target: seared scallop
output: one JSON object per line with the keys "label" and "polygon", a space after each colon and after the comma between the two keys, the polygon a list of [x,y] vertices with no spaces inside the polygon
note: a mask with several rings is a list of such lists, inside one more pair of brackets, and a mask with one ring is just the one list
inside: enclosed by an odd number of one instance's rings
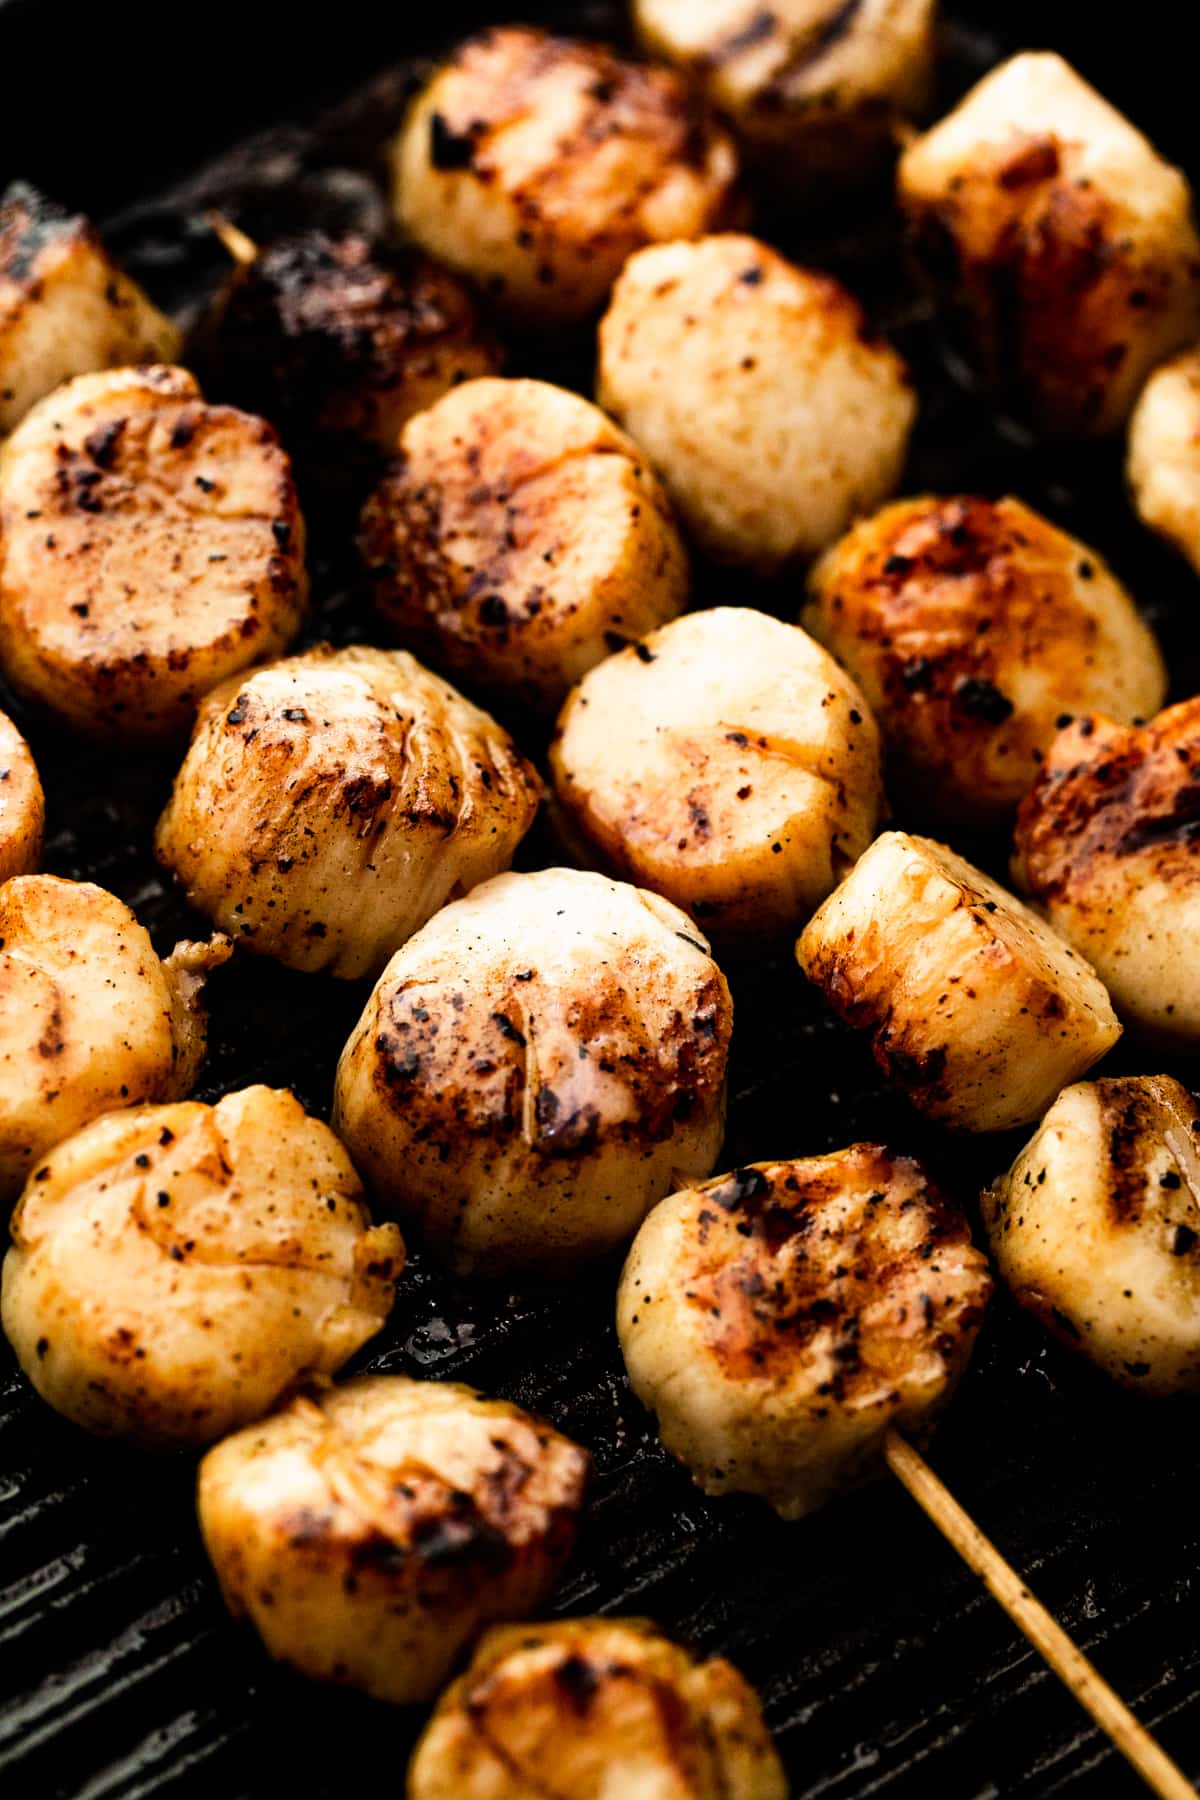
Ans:
{"label": "seared scallop", "polygon": [[1129,426],[1127,475],[1135,507],[1144,524],[1176,547],[1200,574],[1200,346],[1172,358],[1150,377],[1135,407]]}
{"label": "seared scallop", "polygon": [[900,356],[871,334],[858,304],[835,280],[795,267],[753,237],[731,233],[644,249],[625,266],[600,327],[598,398],[623,425],[657,468],[687,528],[712,556],[767,571],[825,548],[857,515],[883,501],[899,480],[917,404]]}
{"label": "seared scallop", "polygon": [[1137,129],[1056,54],[1027,52],[989,72],[950,115],[910,146],[899,163],[899,195],[919,256],[957,318],[983,375],[1044,430],[1095,436],[1121,428],[1150,369],[1200,332],[1200,251],[1188,183]]}
{"label": "seared scallop", "polygon": [[1066,726],[1054,741],[1041,775],[1019,811],[1013,869],[1018,882],[1068,942],[1097,969],[1124,1020],[1144,1034],[1190,1049],[1200,1046],[1200,972],[1195,953],[1200,914],[1200,697],[1169,708],[1140,730],[1087,714]]}
{"label": "seared scallop", "polygon": [[459,1274],[567,1271],[628,1241],[649,1208],[671,1189],[679,1174],[700,1179],[711,1171],[722,1140],[731,1004],[726,983],[688,917],[660,897],[597,874],[551,869],[499,877],[440,913],[390,961],[342,1055],[335,1089],[335,1125],[380,1202],[414,1225]]}
{"label": "seared scallop", "polygon": [[471,291],[458,277],[424,258],[373,247],[358,234],[336,238],[314,231],[274,241],[233,275],[202,338],[210,378],[223,397],[272,420],[292,454],[323,466],[393,451],[405,422],[460,382],[492,372],[499,364],[499,345],[482,323]]}
{"label": "seared scallop", "polygon": [[204,1053],[205,1023],[199,997],[206,971],[227,959],[230,945],[221,938],[208,945],[181,943],[164,963],[156,954],[146,931],[120,899],[97,886],[41,875],[20,875],[0,885],[0,1197],[14,1197],[38,1157],[92,1119],[114,1108],[184,1097],[196,1079]]}
{"label": "seared scallop", "polygon": [[377,973],[391,952],[445,903],[506,867],[537,812],[541,787],[536,774],[496,723],[404,652],[319,648],[222,685],[207,698],[156,834],[156,852],[196,905],[247,948],[296,968],[352,978]]}
{"label": "seared scallop", "polygon": [[687,593],[687,559],[662,488],[636,447],[598,409],[575,394],[539,381],[483,379],[458,388],[409,423],[401,438],[399,459],[379,485],[364,511],[359,539],[379,614],[395,636],[471,683],[540,709],[556,709],[572,683],[610,651],[680,613]]}
{"label": "seared scallop", "polygon": [[328,1126],[310,1118],[294,1097],[271,1087],[247,1087],[209,1107],[193,1101],[109,1113],[57,1146],[34,1170],[13,1216],[13,1245],[4,1260],[4,1331],[42,1399],[88,1431],[154,1445],[205,1445],[261,1416],[299,1376],[334,1372],[384,1324],[406,1252],[398,1227],[372,1226],[352,1164]]}
{"label": "seared scallop", "polygon": [[1156,712],[1166,693],[1166,675],[1155,638],[1119,582],[1096,553],[1015,499],[993,501],[965,496],[899,501],[854,527],[814,569],[803,624],[838,658],[862,688],[887,741],[889,786],[923,816],[987,826],[1010,818],[1036,774],[1064,714],[1096,706],[1126,721]]}
{"label": "seared scallop", "polygon": [[1104,986],[1090,965],[1022,902],[943,845],[897,831],[882,835],[808,924],[797,945],[798,961],[833,1009],[851,1026],[868,1034],[877,1065],[920,1111],[953,1129],[979,1132],[1005,1130],[1040,1118],[1062,1087],[1080,1076],[1110,1048],[1121,1032]]}
{"label": "seared scallop", "polygon": [[30,1178],[16,1212],[3,1273],[3,1328],[34,1388],[58,1411],[93,1432],[166,1447],[207,1444],[264,1414],[298,1377],[335,1372],[385,1322],[405,1256],[396,1225],[371,1226],[355,1171],[337,1139],[288,1093],[254,1085],[208,1106],[191,1102],[111,1112],[51,1151]]}
{"label": "seared scallop", "polygon": [[682,68],[733,126],[744,147],[772,179],[815,193],[830,182],[860,177],[885,160],[906,120],[923,107],[931,86],[937,47],[937,2],[926,0],[778,0],[769,8],[756,0],[635,0],[634,15],[639,35],[650,52]]}
{"label": "seared scallop", "polygon": [[724,1658],[698,1659],[640,1618],[574,1618],[547,1624],[494,1627],[485,1634],[466,1672],[444,1692],[409,1764],[408,1800],[513,1800],[598,1800],[787,1800],[788,1786],[753,1689]]}
{"label": "seared scallop", "polygon": [[784,1518],[797,1518],[881,1468],[884,1436],[893,1427],[921,1438],[966,1366],[990,1291],[986,1260],[972,1244],[966,1220],[933,1189],[920,1165],[874,1144],[858,1144],[833,1155],[756,1164],[672,1195],[651,1213],[635,1240],[620,1281],[616,1322],[631,1386],[657,1418],[663,1442],[707,1493],[747,1492],[763,1496]]}
{"label": "seared scallop", "polygon": [[489,1622],[525,1616],[545,1603],[569,1552],[590,1466],[587,1452],[516,1406],[486,1399],[460,1384],[377,1375],[302,1394],[268,1420],[240,1432],[209,1452],[200,1468],[198,1504],[203,1537],[230,1610],[250,1619],[271,1655],[310,1676],[363,1689],[378,1698],[405,1704],[428,1699],[439,1689],[459,1654]]}
{"label": "seared scallop", "polygon": [[14,688],[76,729],[98,737],[140,741],[185,733],[201,696],[223,679],[283,651],[299,628],[307,597],[303,528],[289,465],[271,425],[229,407],[206,405],[192,377],[180,368],[142,367],[82,376],[36,405],[0,450],[0,663]]}
{"label": "seared scallop", "polygon": [[41,856],[44,831],[44,797],[40,778],[28,745],[8,715],[0,711],[0,882],[35,869]]}
{"label": "seared scallop", "polygon": [[599,308],[627,256],[649,242],[691,236],[721,221],[729,208],[738,165],[731,139],[706,118],[679,75],[626,61],[604,46],[519,27],[486,30],[463,44],[414,101],[394,149],[394,202],[401,225],[421,248],[479,283],[519,323],[565,323],[585,318]]}
{"label": "seared scallop", "polygon": [[87,219],[60,208],[23,182],[13,182],[0,196],[0,437],[12,430],[37,401],[73,376],[124,364],[172,361],[179,352],[179,334],[173,325],[111,260]]}
{"label": "seared scallop", "polygon": [[1062,1093],[1007,1174],[981,1199],[994,1265],[1016,1300],[1068,1346],[1086,1356],[1122,1384],[1147,1392],[1200,1391],[1200,1119],[1195,1098],[1171,1077],[1131,1076],[1074,1085]]}
{"label": "seared scallop", "polygon": [[555,796],[571,836],[621,874],[668,897],[717,937],[746,939],[792,930],[822,901],[875,836],[882,802],[878,733],[859,689],[805,632],[747,608],[721,608],[685,616],[602,663],[576,687],[563,711],[550,757]]}

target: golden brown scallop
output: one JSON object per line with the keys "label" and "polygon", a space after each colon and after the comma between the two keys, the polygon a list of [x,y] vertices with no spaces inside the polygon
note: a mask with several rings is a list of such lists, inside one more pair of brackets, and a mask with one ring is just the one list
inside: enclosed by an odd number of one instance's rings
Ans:
{"label": "golden brown scallop", "polygon": [[405,1254],[396,1225],[371,1226],[354,1169],[337,1139],[287,1092],[254,1085],[208,1106],[192,1102],[111,1112],[51,1151],[30,1178],[12,1221],[12,1243],[3,1270],[3,1325],[20,1363],[39,1394],[60,1412],[93,1432],[166,1447],[206,1445],[265,1413],[298,1377],[334,1373],[386,1321]]}
{"label": "golden brown scallop", "polygon": [[565,1800],[595,1800],[603,1794],[627,1800],[787,1800],[788,1786],[753,1689],[723,1657],[702,1660],[671,1641],[644,1619],[574,1618],[546,1624],[493,1627],[485,1634],[467,1670],[443,1694],[419,1743],[408,1773],[407,1800]]}
{"label": "golden brown scallop", "polygon": [[322,646],[225,684],[208,696],[155,836],[156,855],[178,878],[190,901],[248,949],[296,968],[350,978],[377,974],[391,952],[440,907],[506,867],[538,810],[538,776],[497,723],[404,652]]}
{"label": "golden brown scallop", "polygon": [[617,1293],[618,1332],[632,1388],[657,1417],[663,1443],[707,1493],[747,1492],[763,1496],[784,1518],[797,1518],[882,1468],[883,1439],[891,1427],[923,1437],[968,1362],[991,1288],[985,1257],[972,1245],[967,1221],[933,1188],[919,1164],[874,1144],[858,1144],[832,1155],[751,1165],[672,1195],[651,1212],[633,1244]]}
{"label": "golden brown scallop", "polygon": [[1090,714],[1074,720],[1055,739],[1042,772],[1018,814],[1014,876],[1065,939],[1095,966],[1122,1017],[1140,1032],[1187,1049],[1200,1045],[1200,971],[1194,951],[1200,926],[1200,697],[1169,708],[1139,730]]}
{"label": "golden brown scallop", "polygon": [[200,998],[206,972],[228,959],[230,944],[221,937],[208,944],[182,943],[161,962],[144,927],[118,898],[97,886],[44,875],[20,875],[0,885],[0,1197],[14,1197],[38,1156],[91,1120],[112,1109],[185,1097],[197,1078],[205,1047],[205,1020]]}
{"label": "golden brown scallop", "polygon": [[639,37],[651,53],[681,68],[732,126],[745,150],[769,179],[818,198],[828,185],[861,177],[885,161],[907,119],[924,107],[931,87],[937,46],[937,0],[780,0],[765,8],[758,0],[635,0],[634,15]]}
{"label": "golden brown scallop", "polygon": [[1200,1390],[1200,1121],[1196,1099],[1172,1077],[1138,1075],[1078,1084],[1063,1091],[1007,1174],[981,1200],[993,1262],[1017,1301],[1069,1347],[1087,1357],[1121,1384],[1153,1394]]}
{"label": "golden brown scallop", "polygon": [[1188,349],[1158,368],[1151,376],[1139,398],[1130,421],[1126,470],[1133,503],[1142,521],[1186,557],[1200,574],[1200,346]]}
{"label": "golden brown scallop", "polygon": [[803,624],[850,671],[876,715],[888,745],[889,786],[917,813],[946,821],[988,825],[1009,819],[1035,776],[1064,714],[1095,707],[1128,721],[1156,712],[1166,693],[1166,672],[1153,634],[1116,578],[1097,554],[1016,500],[958,496],[899,501],[854,527],[814,569]]}
{"label": "golden brown scallop", "polygon": [[83,733],[137,742],[186,733],[200,698],[222,679],[282,652],[299,628],[307,599],[303,526],[288,461],[270,424],[231,408],[206,405],[192,376],[179,368],[141,367],[81,376],[36,405],[0,449],[0,664],[19,693]]}
{"label": "golden brown scallop", "polygon": [[1187,182],[1124,117],[1057,55],[1025,52],[989,72],[951,114],[910,145],[899,165],[899,196],[918,251],[942,297],[957,316],[983,375],[1041,428],[1057,433],[1092,436],[1120,429],[1153,365],[1200,333],[1200,246]]}
{"label": "golden brown scallop", "polygon": [[546,711],[558,707],[573,682],[615,648],[677,615],[687,598],[688,561],[662,488],[635,445],[596,407],[564,389],[534,380],[481,379],[458,388],[409,423],[400,440],[400,457],[365,507],[359,538],[381,620],[396,637],[474,685]]}
{"label": "golden brown scallop", "polygon": [[905,365],[895,351],[872,334],[858,304],[838,282],[792,265],[757,238],[728,232],[692,242],[675,242],[642,250],[625,265],[599,330],[598,400],[628,431],[658,471],[686,528],[712,556],[766,572],[824,549],[857,515],[881,503],[900,478],[917,404]]}
{"label": "golden brown scallop", "polygon": [[1092,967],[1040,918],[978,869],[941,844],[893,830],[880,837],[810,922],[797,943],[797,960],[837,1014],[868,1036],[877,1065],[920,1111],[954,1130],[1003,1131],[1039,1118],[1065,1084],[1077,1079],[1113,1045],[1121,1030],[1101,981]]}
{"label": "golden brown scallop", "polygon": [[549,754],[556,801],[580,849],[688,911],[714,938],[746,940],[793,930],[827,895],[876,834],[882,803],[878,733],[860,691],[805,632],[749,608],[724,607],[687,615],[600,664],[572,691]]}
{"label": "golden brown scallop", "polygon": [[9,716],[0,710],[0,882],[35,869],[40,859],[43,845],[45,810],[41,781],[29,747]]}
{"label": "golden brown scallop", "polygon": [[37,401],[73,376],[122,364],[173,361],[180,349],[178,330],[110,258],[87,219],[58,207],[24,182],[13,182],[0,195],[0,437],[11,430]]}
{"label": "golden brown scallop", "polygon": [[722,221],[729,209],[738,166],[732,140],[707,119],[679,75],[631,62],[603,46],[519,26],[489,29],[466,41],[436,73],[411,108],[394,149],[394,203],[401,224],[418,246],[477,282],[519,325],[562,324],[583,319],[598,309],[627,256],[648,242],[690,237]]}
{"label": "golden brown scallop", "polygon": [[527,1615],[545,1604],[569,1553],[590,1467],[587,1452],[518,1407],[455,1384],[385,1374],[303,1393],[276,1415],[218,1444],[200,1465],[198,1507],[204,1540],[230,1610],[251,1620],[270,1655],[311,1677],[357,1687],[380,1699],[405,1704],[432,1698],[460,1654],[488,1623]]}
{"label": "golden brown scallop", "polygon": [[680,1172],[700,1180],[712,1170],[721,1144],[732,1006],[724,979],[688,916],[655,895],[591,872],[548,869],[498,877],[436,915],[387,965],[338,1063],[333,1120],[379,1202],[413,1223],[456,1272],[476,1276],[569,1272],[627,1242],[650,1207],[671,1189]]}

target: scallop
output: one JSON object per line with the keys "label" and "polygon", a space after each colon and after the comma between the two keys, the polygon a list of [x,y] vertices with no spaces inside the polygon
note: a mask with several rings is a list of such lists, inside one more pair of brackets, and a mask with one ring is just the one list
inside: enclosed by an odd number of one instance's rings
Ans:
{"label": "scallop", "polygon": [[1156,1394],[1200,1391],[1200,1122],[1194,1097],[1173,1077],[1137,1075],[1072,1085],[1061,1094],[1005,1176],[983,1195],[982,1208],[994,1265],[1016,1300],[1057,1337],[1125,1386]]}
{"label": "scallop", "polygon": [[136,742],[186,735],[199,699],[218,682],[285,649],[299,628],[307,601],[303,527],[289,464],[270,425],[232,408],[206,405],[192,376],[177,367],[140,367],[81,376],[34,406],[0,450],[0,665],[20,695],[88,736]]}
{"label": "scallop", "polygon": [[1171,359],[1150,376],[1129,421],[1127,476],[1135,508],[1143,522],[1184,556],[1200,574],[1200,347],[1192,348]]}
{"label": "scallop", "polygon": [[500,364],[499,344],[483,321],[471,289],[451,272],[422,257],[371,246],[364,237],[311,231],[275,240],[234,273],[203,333],[203,347],[211,382],[224,398],[273,420],[292,454],[336,477],[339,461],[362,462],[394,451],[405,422],[460,382],[491,373]]}
{"label": "scallop", "polygon": [[721,221],[730,209],[738,162],[730,136],[710,122],[676,73],[627,61],[604,46],[523,27],[487,29],[463,43],[414,101],[393,150],[394,202],[400,224],[420,248],[483,286],[490,298],[522,326],[567,325],[597,312],[627,256],[647,243],[692,236]]}
{"label": "scallop", "polygon": [[1017,882],[1066,940],[1093,964],[1110,991],[1119,1014],[1141,1034],[1187,1050],[1200,1046],[1200,973],[1193,957],[1200,912],[1200,698],[1170,707],[1144,727],[1134,729],[1088,713],[1067,724],[1054,740],[1041,775],[1019,812],[1013,868]]}
{"label": "scallop", "polygon": [[748,154],[773,180],[818,196],[827,184],[861,179],[884,162],[911,116],[925,107],[932,84],[937,48],[937,0],[778,0],[768,9],[755,0],[635,0],[634,15],[639,36],[650,52],[681,68],[734,128]]}
{"label": "scallop", "polygon": [[918,1163],[874,1144],[857,1144],[831,1155],[750,1165],[673,1195],[653,1211],[637,1235],[621,1278],[617,1308],[618,1333],[632,1389],[656,1415],[663,1443],[708,1494],[749,1493],[763,1497],[786,1519],[798,1518],[882,1469],[886,1435],[893,1429],[922,1438],[966,1367],[990,1292],[986,1260],[972,1244],[966,1220],[935,1190]]}
{"label": "scallop", "polygon": [[0,710],[0,884],[15,875],[29,873],[37,867],[43,848],[45,809],[41,781],[29,747],[9,716]]}
{"label": "scallop", "polygon": [[370,1375],[300,1394],[272,1417],[227,1439],[204,1457],[197,1501],[204,1540],[230,1611],[251,1621],[271,1656],[312,1677],[359,1688],[380,1699],[406,1704],[432,1698],[461,1653],[487,1624],[532,1613],[546,1601],[570,1550],[590,1465],[586,1451],[508,1401],[488,1400],[461,1384]]}
{"label": "scallop", "polygon": [[231,946],[222,938],[208,944],[182,943],[161,962],[144,927],[118,898],[97,886],[44,875],[20,875],[0,885],[0,1195],[13,1198],[38,1157],[100,1114],[144,1102],[183,1098],[197,1078],[205,1047],[205,1023],[200,997],[206,972],[226,960]]}
{"label": "scallop", "polygon": [[95,1433],[166,1447],[202,1446],[262,1416],[302,1376],[332,1373],[383,1326],[404,1259],[403,1241],[396,1225],[371,1226],[354,1169],[336,1138],[289,1093],[254,1085],[208,1106],[191,1101],[110,1113],[52,1150],[30,1178],[17,1209],[3,1272],[3,1327],[31,1384],[58,1412]]}
{"label": "scallop", "polygon": [[175,326],[111,259],[87,218],[63,209],[24,182],[12,182],[0,195],[0,437],[11,431],[36,402],[72,377],[116,365],[172,361],[181,343]]}
{"label": "scallop", "polygon": [[867,1034],[876,1063],[918,1110],[954,1130],[978,1132],[1007,1130],[1042,1116],[1063,1086],[1077,1079],[1113,1045],[1121,1029],[1100,978],[1083,958],[1018,899],[944,845],[893,830],[880,837],[806,927],[796,946],[801,968],[848,1025]]}
{"label": "scallop", "polygon": [[649,1800],[787,1800],[788,1786],[753,1689],[724,1657],[702,1659],[674,1643],[646,1620],[606,1618],[571,1618],[548,1624],[493,1627],[485,1634],[467,1670],[444,1692],[418,1745],[408,1773],[408,1800],[545,1800],[594,1800],[599,1794]]}
{"label": "scallop", "polygon": [[806,633],[748,608],[726,607],[687,615],[601,663],[575,688],[561,716],[550,758],[556,802],[583,854],[595,855],[621,874],[668,897],[718,938],[747,940],[793,931],[829,893],[875,836],[882,803],[878,733],[861,692]]}
{"label": "scallop", "polygon": [[441,906],[506,867],[537,812],[541,784],[497,723],[405,653],[324,646],[222,685],[204,701],[189,749],[157,829],[155,850],[195,904],[245,947],[296,968],[351,978],[377,974],[390,954]]}
{"label": "scallop", "polygon": [[1200,248],[1188,183],[1137,129],[1056,54],[1025,52],[988,73],[950,115],[910,145],[899,164],[899,196],[919,256],[960,328],[982,375],[1042,430],[1067,435],[1099,436],[1121,428],[1148,373],[1164,357],[1200,335]]}
{"label": "scallop", "polygon": [[1128,594],[1097,554],[1017,500],[929,496],[895,503],[859,524],[824,556],[813,573],[803,623],[842,663],[862,688],[887,741],[889,784],[915,814],[979,826],[1007,823],[1036,775],[1063,714],[1096,707],[1128,721],[1157,712],[1166,692],[1166,674],[1156,641]]}
{"label": "scallop", "polygon": [[795,267],[754,237],[726,233],[642,250],[623,269],[600,327],[598,381],[599,402],[627,429],[661,475],[686,528],[712,557],[767,572],[820,551],[844,531],[856,515],[878,505],[898,484],[917,405],[906,368],[897,353],[872,334],[856,301],[834,279]]}
{"label": "scallop", "polygon": [[551,869],[498,877],[444,910],[393,957],[368,1002],[337,1066],[334,1123],[381,1204],[412,1224],[457,1273],[469,1275],[567,1272],[627,1242],[650,1207],[670,1190],[680,1172],[700,1179],[714,1167],[723,1134],[726,1062],[733,1015],[727,985],[688,916],[654,894],[585,871]]}
{"label": "scallop", "polygon": [[678,615],[687,599],[688,561],[662,487],[635,446],[602,412],[576,395],[538,380],[481,379],[457,388],[410,422],[401,438],[399,459],[375,490],[363,514],[359,538],[378,614],[393,635],[474,686],[543,711],[558,708],[572,683],[613,649]]}

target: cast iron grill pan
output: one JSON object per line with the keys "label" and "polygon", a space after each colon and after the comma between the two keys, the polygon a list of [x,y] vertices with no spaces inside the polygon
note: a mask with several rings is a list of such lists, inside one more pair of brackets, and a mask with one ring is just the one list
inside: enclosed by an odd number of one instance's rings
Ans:
{"label": "cast iron grill pan", "polygon": [[[612,1320],[615,1264],[573,1288],[469,1288],[447,1281],[417,1250],[402,1281],[393,1320],[357,1367],[465,1380],[539,1410],[594,1452],[598,1481],[556,1610],[647,1613],[700,1649],[727,1653],[760,1687],[798,1796],[1116,1795],[1140,1791],[1117,1758],[895,1484],[878,1483],[791,1527],[750,1501],[707,1502],[664,1454],[624,1383]],[[344,1795],[366,1781],[398,1794],[420,1716],[311,1686],[269,1665],[248,1632],[226,1619],[201,1551],[192,1508],[193,1464],[89,1441],[35,1398],[3,1348],[0,1378],[0,1792],[8,1800]],[[1071,1362],[1000,1298],[932,1455],[951,1485],[1186,1769],[1200,1775],[1200,1537],[1194,1407],[1137,1402]],[[108,163],[41,112],[26,122],[17,172],[51,183],[65,202],[103,208],[114,249],[162,302],[198,307],[226,266],[199,215],[215,202],[261,240],[302,223],[381,230],[385,214],[371,176],[420,58],[372,74],[397,46],[434,54],[472,20],[454,6],[434,36],[350,4],[331,49],[293,26],[284,83],[215,6],[190,70],[170,59],[175,131],[161,155],[136,156],[139,134],[168,128],[152,50],[111,50],[130,82],[158,80],[145,107],[111,111]],[[883,196],[817,223],[777,217],[759,227],[791,254],[843,277],[914,363],[924,404],[905,489],[1013,491],[1098,547],[1132,586],[1164,638],[1176,699],[1200,689],[1195,578],[1139,529],[1121,495],[1119,449],[1042,450],[963,386],[903,273],[895,225]],[[881,1087],[866,1052],[813,1001],[788,955],[728,968],[736,1003],[729,1135],[721,1164],[830,1150],[865,1136],[920,1155],[964,1203],[1010,1158],[1011,1142],[956,1143],[926,1126]],[[102,882],[136,908],[162,950],[197,926],[154,865],[148,843],[178,758],[97,754],[28,719],[4,696],[29,734],[48,791],[50,872]],[[335,1060],[367,991],[242,957],[212,979],[210,1048],[200,1099],[256,1081],[292,1086],[309,1109],[327,1116]],[[949,24],[944,104],[1006,51],[1051,39],[1186,164],[1190,121],[1185,75],[1162,30],[1174,9],[1149,4],[1127,39],[1091,9],[992,7],[1003,32],[957,12]],[[316,600],[309,640],[369,636],[344,538],[311,502]],[[0,63],[22,82],[61,11],[0,0]],[[229,113],[244,120],[257,73],[264,113],[292,120],[212,154],[220,120],[209,78],[227,65]],[[510,368],[589,388],[590,345],[517,349]],[[798,591],[701,569],[698,597],[742,600],[794,617]],[[557,22],[619,37],[618,7],[526,7]],[[152,191],[146,168],[180,166],[196,141],[205,150],[168,190]],[[75,61],[65,89],[95,114],[94,84]],[[959,842],[1002,875],[1004,844]],[[522,852],[527,866],[552,855],[537,836]],[[350,96],[326,105],[331,67]],[[525,748],[543,747],[519,718]]]}

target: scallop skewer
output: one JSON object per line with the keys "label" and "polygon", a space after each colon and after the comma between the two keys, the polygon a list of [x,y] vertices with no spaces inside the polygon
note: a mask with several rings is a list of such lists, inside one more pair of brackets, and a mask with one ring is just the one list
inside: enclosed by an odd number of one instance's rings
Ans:
{"label": "scallop skewer", "polygon": [[633,1392],[657,1414],[662,1441],[707,1493],[758,1493],[784,1518],[796,1519],[845,1489],[889,1468],[1151,1789],[1167,1800],[1195,1793],[1190,1784],[948,1491],[918,1449],[967,1365],[993,1284],[963,1216],[938,1193],[919,1164],[874,1144],[858,1144],[833,1155],[751,1165],[674,1194],[653,1210],[639,1231],[622,1274],[617,1303],[618,1332]]}

